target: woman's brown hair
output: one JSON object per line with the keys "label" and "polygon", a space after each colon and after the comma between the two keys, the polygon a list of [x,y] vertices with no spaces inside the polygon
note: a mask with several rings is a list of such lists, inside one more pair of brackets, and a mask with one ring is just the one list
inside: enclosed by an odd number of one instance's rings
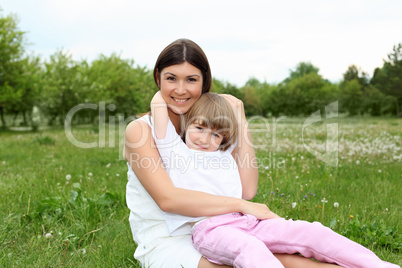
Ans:
{"label": "woman's brown hair", "polygon": [[200,70],[203,76],[202,94],[210,91],[212,84],[212,77],[210,68],[208,60],[205,54],[201,48],[194,42],[188,39],[178,39],[167,46],[160,54],[156,62],[153,73],[155,82],[158,86],[159,77],[158,76],[163,69],[170,66],[187,62],[194,66]]}
{"label": "woman's brown hair", "polygon": [[[226,99],[218,94],[214,93],[204,93],[184,116],[184,124],[183,124],[185,131],[189,125],[195,123],[207,128],[214,130],[218,130],[223,135],[223,139],[218,149],[224,151],[225,151],[236,142],[238,135],[238,130],[237,123],[233,109]],[[185,138],[185,132],[183,136]]]}

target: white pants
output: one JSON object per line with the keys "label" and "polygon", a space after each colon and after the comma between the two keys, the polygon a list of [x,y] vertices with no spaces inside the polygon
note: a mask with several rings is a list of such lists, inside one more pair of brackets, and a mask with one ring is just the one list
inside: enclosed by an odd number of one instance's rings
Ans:
{"label": "white pants", "polygon": [[183,235],[181,236],[175,236],[162,238],[158,239],[158,242],[156,247],[146,254],[142,256],[135,256],[137,260],[141,263],[142,267],[151,268],[197,268],[202,255],[193,247],[190,235]]}

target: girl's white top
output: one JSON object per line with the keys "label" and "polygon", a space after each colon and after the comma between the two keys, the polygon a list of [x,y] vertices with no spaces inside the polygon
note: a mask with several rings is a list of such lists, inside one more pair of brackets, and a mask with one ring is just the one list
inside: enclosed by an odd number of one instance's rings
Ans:
{"label": "girl's white top", "polygon": [[[238,167],[231,153],[237,144],[232,145],[228,150],[224,151],[219,150],[211,152],[200,151],[189,149],[176,132],[175,128],[169,119],[165,139],[157,139],[152,126],[153,135],[164,165],[172,181],[176,187],[181,188],[209,193],[210,194],[240,198],[242,197],[242,187]],[[166,222],[170,236],[181,235],[191,233],[191,222],[196,222],[206,217],[200,217],[196,218],[173,214],[165,213]]]}

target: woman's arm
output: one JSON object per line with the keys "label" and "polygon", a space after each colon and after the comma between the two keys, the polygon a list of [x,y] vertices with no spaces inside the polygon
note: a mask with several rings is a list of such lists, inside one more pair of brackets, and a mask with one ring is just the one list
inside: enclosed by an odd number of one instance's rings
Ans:
{"label": "woman's arm", "polygon": [[233,96],[225,94],[221,94],[231,105],[234,111],[237,120],[239,137],[238,135],[238,143],[232,154],[238,166],[241,180],[242,184],[243,194],[243,198],[248,200],[253,199],[257,192],[258,182],[258,164],[253,145],[250,131],[249,129],[247,120],[245,115],[243,102]]}
{"label": "woman's arm", "polygon": [[169,120],[169,117],[167,109],[167,105],[160,92],[159,90],[154,96],[151,102],[151,114],[153,118],[154,122],[154,126],[156,137],[159,139],[163,139],[165,138]]}
{"label": "woman's arm", "polygon": [[161,160],[149,127],[145,121],[137,120],[130,123],[126,129],[124,155],[143,186],[157,204],[163,211],[192,217],[211,216],[235,212],[240,212],[244,214],[250,214],[260,219],[265,219],[275,217],[275,214],[270,211],[266,205],[255,203],[240,199],[213,195],[201,192],[177,188],[173,184],[162,164]]}

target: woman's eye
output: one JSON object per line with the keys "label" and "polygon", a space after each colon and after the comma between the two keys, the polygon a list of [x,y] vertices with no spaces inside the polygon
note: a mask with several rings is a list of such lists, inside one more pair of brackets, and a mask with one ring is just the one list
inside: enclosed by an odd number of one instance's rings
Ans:
{"label": "woman's eye", "polygon": [[175,79],[175,78],[171,76],[166,78],[168,79],[166,80],[170,80],[174,81]]}
{"label": "woman's eye", "polygon": [[194,78],[188,78],[188,81],[192,82],[196,82],[197,80]]}

